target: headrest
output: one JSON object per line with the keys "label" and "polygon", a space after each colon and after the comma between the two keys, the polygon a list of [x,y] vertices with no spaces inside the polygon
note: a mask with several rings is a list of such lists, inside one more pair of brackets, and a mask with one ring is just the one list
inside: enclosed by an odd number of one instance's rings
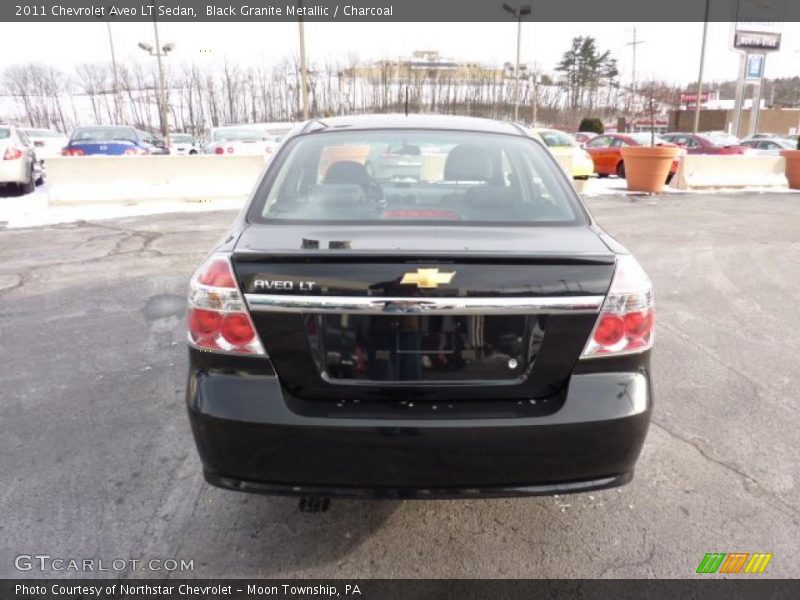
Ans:
{"label": "headrest", "polygon": [[353,161],[338,161],[332,163],[325,174],[324,181],[325,184],[354,184],[363,185],[367,184],[369,180],[369,176],[365,166],[360,163]]}
{"label": "headrest", "polygon": [[471,144],[461,144],[452,148],[447,156],[444,168],[444,181],[490,181],[492,173],[492,167],[490,157],[482,146]]}

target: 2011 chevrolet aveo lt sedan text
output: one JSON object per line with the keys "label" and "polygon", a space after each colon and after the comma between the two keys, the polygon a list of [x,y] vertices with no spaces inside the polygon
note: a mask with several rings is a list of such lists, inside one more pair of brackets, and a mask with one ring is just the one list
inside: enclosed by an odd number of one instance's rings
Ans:
{"label": "2011 chevrolet aveo lt sedan text", "polygon": [[564,174],[543,145],[512,124],[457,117],[382,115],[311,121],[297,126],[282,143],[238,219],[197,270],[190,284],[188,323],[190,363],[187,396],[189,416],[208,483],[232,490],[314,497],[347,496],[403,498],[469,497],[564,493],[619,486],[630,480],[648,428],[652,403],[649,362],[654,323],[652,284],[635,259],[594,222]]}

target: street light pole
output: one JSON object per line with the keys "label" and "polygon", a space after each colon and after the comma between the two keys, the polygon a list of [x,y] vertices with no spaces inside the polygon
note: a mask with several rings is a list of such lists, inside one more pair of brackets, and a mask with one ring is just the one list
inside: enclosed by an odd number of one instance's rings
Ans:
{"label": "street light pole", "polygon": [[[304,22],[302,16],[298,18],[299,32],[299,44],[301,68],[301,92],[303,116],[304,121],[309,119],[308,89],[307,82],[307,76],[306,53],[305,45]],[[298,5],[301,9],[303,5],[302,0],[298,0]]]}
{"label": "street light pole", "polygon": [[[162,135],[165,141],[168,142],[168,126],[167,122],[166,97],[164,74],[162,60],[162,54],[165,55],[166,51],[162,52],[162,48],[160,44],[156,15],[156,11],[153,9],[153,19],[156,48],[156,54],[158,66],[160,87],[160,114]],[[151,1],[153,6],[155,3]]]}
{"label": "street light pole", "polygon": [[514,120],[519,121],[519,106],[520,102],[519,89],[519,76],[520,62],[521,40],[521,24],[522,18],[531,15],[531,5],[523,5],[515,8],[503,3],[503,9],[513,15],[518,20],[517,36],[516,59],[514,73]]}
{"label": "street light pole", "polygon": [[158,62],[159,78],[159,89],[156,95],[161,127],[160,127],[165,143],[168,143],[168,132],[167,101],[162,58],[168,55],[174,48],[174,44],[170,43],[160,46],[160,42],[157,25],[154,18],[154,27],[156,43],[156,47],[144,42],[139,42],[138,46],[152,56],[156,57]]}
{"label": "street light pole", "polygon": [[710,0],[705,0],[704,24],[703,29],[701,52],[698,79],[695,107],[693,129],[693,133],[697,134],[699,128],[700,110],[700,105],[703,86],[704,66],[709,15],[709,8]]}

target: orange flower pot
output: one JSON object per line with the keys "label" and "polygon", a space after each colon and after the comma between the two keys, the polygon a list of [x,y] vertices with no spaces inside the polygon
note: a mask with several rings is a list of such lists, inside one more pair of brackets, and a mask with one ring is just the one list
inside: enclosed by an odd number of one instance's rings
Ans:
{"label": "orange flower pot", "polygon": [[785,174],[791,189],[800,189],[800,150],[782,150],[781,153],[785,160]]}
{"label": "orange flower pot", "polygon": [[628,190],[633,191],[652,193],[657,193],[661,191],[666,183],[672,164],[681,151],[680,147],[662,146],[629,146],[621,148],[621,154],[623,159]]}

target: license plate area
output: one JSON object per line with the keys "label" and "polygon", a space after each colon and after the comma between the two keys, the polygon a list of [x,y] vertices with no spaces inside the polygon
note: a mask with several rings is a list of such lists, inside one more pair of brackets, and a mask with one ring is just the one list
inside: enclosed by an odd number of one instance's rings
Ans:
{"label": "license plate area", "polygon": [[385,316],[346,314],[318,314],[304,316],[306,329],[314,358],[322,378],[330,383],[398,385],[421,384],[512,384],[522,382],[530,372],[543,339],[547,315],[460,316],[456,315]]}

